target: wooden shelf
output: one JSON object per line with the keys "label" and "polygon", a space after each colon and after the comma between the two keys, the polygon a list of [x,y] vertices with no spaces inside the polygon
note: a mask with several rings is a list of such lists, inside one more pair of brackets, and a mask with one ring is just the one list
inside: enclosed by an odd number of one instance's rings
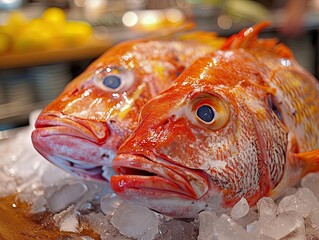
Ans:
{"label": "wooden shelf", "polygon": [[78,47],[61,49],[46,51],[33,52],[20,54],[17,53],[4,55],[0,56],[0,69],[6,69],[24,67],[28,67],[37,65],[52,64],[50,63],[73,61],[94,58],[100,55],[112,45],[111,40],[102,40],[92,39],[84,45]]}

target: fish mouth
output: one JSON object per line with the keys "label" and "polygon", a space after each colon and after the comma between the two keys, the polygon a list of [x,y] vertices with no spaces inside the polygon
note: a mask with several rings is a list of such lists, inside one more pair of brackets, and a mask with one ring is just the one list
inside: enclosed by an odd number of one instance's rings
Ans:
{"label": "fish mouth", "polygon": [[177,165],[160,157],[156,157],[152,159],[144,155],[130,154],[119,154],[113,161],[112,165],[114,170],[117,175],[112,175],[110,182],[112,189],[119,195],[127,199],[136,198],[136,195],[141,195],[146,196],[152,199],[161,198],[173,198],[189,200],[197,200],[203,197],[209,188],[209,182],[206,174],[201,171],[192,169]]}
{"label": "fish mouth", "polygon": [[75,175],[89,179],[104,180],[102,166],[111,167],[111,163],[117,151],[119,139],[115,136],[111,136],[107,123],[97,121],[80,119],[75,117],[65,115],[59,112],[55,112],[41,113],[35,124],[35,130],[33,131],[31,136],[33,144],[36,150],[48,160],[54,164]]}
{"label": "fish mouth", "polygon": [[36,129],[45,129],[45,133],[48,135],[67,135],[80,138],[83,138],[96,143],[101,144],[106,140],[109,134],[109,130],[105,123],[97,121],[85,120],[78,118],[65,115],[59,112],[50,112],[45,114],[41,114],[38,118],[35,124]]}

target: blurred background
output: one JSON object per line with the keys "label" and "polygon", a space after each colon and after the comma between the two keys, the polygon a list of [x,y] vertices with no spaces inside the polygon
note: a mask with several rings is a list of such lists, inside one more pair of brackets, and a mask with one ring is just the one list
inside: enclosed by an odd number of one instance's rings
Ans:
{"label": "blurred background", "polygon": [[197,29],[216,32],[222,36],[229,36],[242,28],[264,20],[270,20],[273,24],[263,32],[263,36],[275,36],[287,44],[294,52],[298,61],[318,78],[318,57],[319,0],[260,0],[256,1],[248,0],[155,0],[0,0],[0,139],[8,137],[11,130],[28,125],[28,116],[31,111],[42,108],[51,101],[62,91],[66,84],[79,74],[95,59],[106,50],[118,42],[129,39],[147,36],[169,27],[174,27],[189,21],[196,23]]}

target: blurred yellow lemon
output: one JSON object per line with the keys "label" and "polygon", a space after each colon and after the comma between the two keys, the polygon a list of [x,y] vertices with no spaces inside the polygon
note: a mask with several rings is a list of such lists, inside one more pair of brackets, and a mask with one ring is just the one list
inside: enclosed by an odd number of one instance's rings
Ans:
{"label": "blurred yellow lemon", "polygon": [[61,26],[65,24],[66,20],[66,16],[64,11],[61,9],[56,7],[52,7],[45,10],[42,15],[42,19],[43,19],[48,22],[57,26]]}
{"label": "blurred yellow lemon", "polygon": [[12,37],[14,37],[16,33],[20,31],[25,25],[27,22],[26,18],[25,17],[22,12],[18,11],[13,11],[9,13],[5,23],[5,25],[1,26],[6,32],[8,34]]}
{"label": "blurred yellow lemon", "polygon": [[74,21],[68,21],[63,30],[63,35],[65,42],[66,46],[72,46],[76,45],[77,46],[82,44],[86,42],[91,36],[93,31],[91,25],[86,22]]}
{"label": "blurred yellow lemon", "polygon": [[35,18],[37,19],[33,19],[28,23],[25,26],[16,36],[14,46],[16,51],[23,52],[35,50],[46,50],[54,47],[55,42],[57,41],[58,37],[57,33],[50,23],[40,18]]}
{"label": "blurred yellow lemon", "polygon": [[6,23],[8,26],[15,27],[20,27],[24,25],[27,21],[24,15],[21,11],[13,11],[9,13]]}

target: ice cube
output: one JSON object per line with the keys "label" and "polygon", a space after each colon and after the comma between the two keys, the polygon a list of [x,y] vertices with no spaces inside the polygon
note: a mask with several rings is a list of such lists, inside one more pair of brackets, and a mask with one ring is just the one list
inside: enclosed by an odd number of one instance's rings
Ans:
{"label": "ice cube", "polygon": [[246,226],[247,232],[251,234],[249,235],[252,235],[254,239],[259,240],[274,240],[274,239],[268,236],[262,234],[262,228],[265,223],[260,222],[258,221],[254,221],[254,222]]}
{"label": "ice cube", "polygon": [[159,227],[159,233],[156,237],[156,240],[195,240],[196,238],[195,227],[192,223],[177,219],[172,219],[162,223]]}
{"label": "ice cube", "polygon": [[289,211],[281,214],[275,219],[266,223],[262,225],[261,230],[261,234],[262,234],[269,237],[273,239],[281,239],[288,236],[293,236],[293,239],[298,239],[302,240],[305,239],[305,230],[304,219],[297,213],[293,211]]}
{"label": "ice cube", "polygon": [[112,227],[113,227],[108,218],[102,213],[89,213],[84,216],[84,218],[92,227],[94,231],[101,235],[107,234],[107,233],[111,231]]}
{"label": "ice cube", "polygon": [[84,220],[86,220],[93,229],[94,231],[100,235],[101,240],[107,240],[112,239],[112,240],[116,239],[121,240],[126,240],[130,239],[124,236],[119,232],[117,228],[116,228],[109,222],[110,216],[107,216],[100,212],[101,213],[90,213],[83,216]]}
{"label": "ice cube", "polygon": [[117,207],[119,207],[123,202],[124,201],[120,198],[114,193],[107,193],[106,195],[102,197],[101,202],[101,208],[102,212],[106,214],[107,215],[112,215]]}
{"label": "ice cube", "polygon": [[302,179],[301,184],[302,187],[310,189],[317,198],[318,200],[319,198],[319,190],[318,186],[319,178],[319,173],[309,173]]}
{"label": "ice cube", "polygon": [[214,228],[214,232],[215,238],[212,239],[228,240],[239,239],[252,240],[254,239],[252,235],[251,235],[227,215],[223,213],[215,224]]}
{"label": "ice cube", "polygon": [[110,187],[108,183],[103,183],[91,181],[84,181],[85,184],[88,188],[88,190],[86,194],[85,193],[85,198],[82,200],[93,200],[90,202],[94,203],[95,202],[99,204],[100,204],[102,197],[106,195],[107,193],[111,193],[113,192]]}
{"label": "ice cube", "polygon": [[231,210],[230,213],[231,218],[235,220],[237,220],[245,216],[249,211],[249,205],[246,199],[245,198],[241,198],[240,201],[237,202]]}
{"label": "ice cube", "polygon": [[35,214],[44,212],[48,209],[46,209],[47,202],[46,198],[42,195],[37,197],[34,200],[34,201],[31,206],[30,213]]}
{"label": "ice cube", "polygon": [[24,180],[32,178],[35,178],[36,176],[40,176],[42,173],[40,169],[42,164],[41,159],[36,157],[34,151],[30,151],[30,149],[26,149],[23,154],[22,153],[19,157],[19,161],[17,161],[13,164],[11,166],[10,171],[13,175],[18,176]]}
{"label": "ice cube", "polygon": [[259,221],[255,220],[255,221],[247,225],[246,228],[247,232],[251,234],[251,235],[255,235],[257,237],[259,234],[261,227],[261,223]]}
{"label": "ice cube", "polygon": [[78,218],[79,212],[77,212],[74,208],[74,206],[70,206],[69,208],[59,213],[54,215],[53,218],[57,226],[59,227],[60,231],[73,232],[78,232],[79,230],[79,223]]}
{"label": "ice cube", "polygon": [[198,240],[212,240],[214,232],[213,233],[213,228],[218,219],[218,217],[216,214],[216,213],[209,211],[204,211],[199,214],[199,233]]}
{"label": "ice cube", "polygon": [[78,199],[79,199],[86,193],[88,188],[87,187],[84,183],[76,182],[78,183],[71,184],[67,184],[63,186],[55,192],[47,199],[48,205],[51,211],[56,212],[58,212],[64,209],[65,209],[72,204],[76,203]]}
{"label": "ice cube", "polygon": [[258,214],[255,210],[251,209],[249,209],[249,212],[243,217],[237,220],[236,219],[236,223],[240,225],[241,226],[246,229],[246,226],[251,223],[257,220],[258,218]]}
{"label": "ice cube", "polygon": [[129,202],[125,202],[119,206],[115,211],[113,216],[111,219],[111,223],[124,235],[130,237],[137,238],[143,240],[148,240],[153,239],[158,231],[158,227],[160,222],[155,213],[148,209],[144,207],[134,206],[128,203]]}
{"label": "ice cube", "polygon": [[47,168],[46,168],[42,176],[41,177],[43,186],[48,187],[64,184],[67,182],[69,181],[67,180],[71,177],[69,173],[67,173],[61,169],[52,164]]}
{"label": "ice cube", "polygon": [[264,197],[257,202],[257,206],[259,214],[259,221],[263,222],[267,222],[275,218],[276,216],[277,206],[273,200],[274,199],[272,199],[268,197]]}
{"label": "ice cube", "polygon": [[307,233],[317,237],[318,240],[319,236],[319,211],[318,209],[314,209],[308,216],[305,220],[306,224],[306,231]]}
{"label": "ice cube", "polygon": [[81,209],[81,211],[88,211],[92,210],[97,211],[101,211],[101,198],[110,191],[109,190],[108,184],[91,181],[83,181],[81,182],[87,186],[87,190],[83,196],[78,199],[77,200],[75,204],[76,209]]}
{"label": "ice cube", "polygon": [[277,209],[279,213],[282,213],[288,211],[293,211],[298,212],[301,216],[305,217],[318,206],[318,202],[316,197],[314,195],[309,189],[305,188],[301,188],[293,195],[287,196],[282,199],[279,204]]}

